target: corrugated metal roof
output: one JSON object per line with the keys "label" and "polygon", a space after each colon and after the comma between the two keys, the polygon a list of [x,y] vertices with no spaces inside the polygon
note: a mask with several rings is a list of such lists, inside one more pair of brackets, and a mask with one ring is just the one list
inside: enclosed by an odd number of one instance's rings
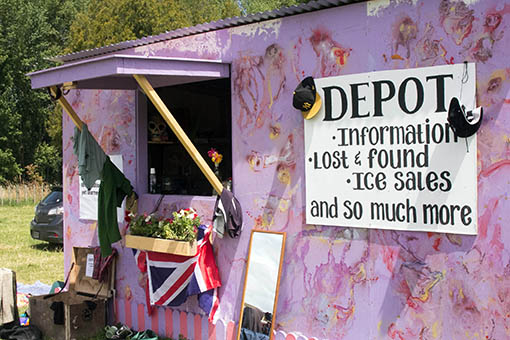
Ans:
{"label": "corrugated metal roof", "polygon": [[270,11],[263,12],[240,17],[227,18],[212,22],[166,32],[158,35],[145,37],[139,39],[126,41],[106,46],[54,57],[50,60],[62,62],[69,62],[119,51],[130,48],[156,43],[162,41],[169,40],[206,32],[263,21],[310,12],[323,9],[367,1],[368,0],[319,0]]}

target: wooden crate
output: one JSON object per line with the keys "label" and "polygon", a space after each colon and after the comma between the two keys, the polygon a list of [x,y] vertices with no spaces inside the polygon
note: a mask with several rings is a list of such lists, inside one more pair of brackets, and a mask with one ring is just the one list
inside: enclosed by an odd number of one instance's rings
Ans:
{"label": "wooden crate", "polygon": [[[95,335],[105,327],[108,305],[108,299],[113,296],[115,269],[115,260],[111,265],[106,282],[102,284],[98,281],[86,276],[86,270],[87,254],[93,254],[93,248],[74,248],[73,249],[73,260],[75,264],[71,271],[69,278],[69,290],[61,293],[30,297],[29,301],[30,317],[30,324],[40,328],[45,338],[57,340],[64,340],[87,339]],[[54,303],[63,302],[64,306],[64,325],[54,323],[55,312],[51,308]]]}
{"label": "wooden crate", "polygon": [[138,249],[147,251],[151,251],[186,256],[192,256],[196,255],[197,251],[197,242],[195,241],[192,243],[184,241],[167,240],[163,239],[131,235],[127,234],[125,239],[125,243],[126,247]]}

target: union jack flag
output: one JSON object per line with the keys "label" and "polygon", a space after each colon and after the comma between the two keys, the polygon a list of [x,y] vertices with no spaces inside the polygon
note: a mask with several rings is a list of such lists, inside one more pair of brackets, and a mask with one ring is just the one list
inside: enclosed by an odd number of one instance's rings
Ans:
{"label": "union jack flag", "polygon": [[205,230],[205,226],[199,226],[199,238],[196,256],[184,256],[162,253],[133,250],[137,264],[141,272],[147,273],[146,297],[148,310],[151,314],[150,305],[173,306],[178,306],[185,302],[188,296],[197,294],[200,307],[209,314],[209,318],[212,322],[219,303],[217,296],[217,288],[221,286],[220,276],[215,262],[213,250],[210,240],[211,226]]}

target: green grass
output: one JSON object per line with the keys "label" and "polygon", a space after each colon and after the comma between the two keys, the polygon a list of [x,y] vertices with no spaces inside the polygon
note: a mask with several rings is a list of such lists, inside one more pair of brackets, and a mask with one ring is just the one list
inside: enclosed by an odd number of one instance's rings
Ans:
{"label": "green grass", "polygon": [[[0,266],[11,269],[16,272],[16,277],[17,281],[25,284],[32,284],[38,280],[49,285],[58,280],[64,281],[64,258],[62,247],[45,242],[33,240],[30,235],[30,221],[33,220],[35,204],[25,204],[27,205],[7,206],[0,206]],[[106,339],[103,331],[88,340],[102,340]],[[171,340],[171,339],[160,337],[161,340]],[[186,339],[179,336],[179,339]]]}
{"label": "green grass", "polygon": [[32,284],[39,280],[44,283],[50,285],[56,280],[64,281],[64,258],[62,246],[50,244],[42,241],[33,240],[30,235],[30,221],[33,220],[35,204],[26,204],[28,205],[6,206],[0,206],[0,266],[15,271],[17,282],[28,284]]}

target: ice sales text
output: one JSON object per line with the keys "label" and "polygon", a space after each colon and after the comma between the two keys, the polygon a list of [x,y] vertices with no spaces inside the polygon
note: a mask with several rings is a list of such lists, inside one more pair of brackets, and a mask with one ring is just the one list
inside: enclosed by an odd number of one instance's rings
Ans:
{"label": "ice sales text", "polygon": [[[350,178],[346,178],[346,183],[352,186],[353,190],[386,190],[388,187],[388,175],[392,177],[393,188],[397,191],[422,191],[427,190],[433,192],[438,190],[446,193],[452,189],[451,175],[450,171],[446,170],[438,172],[431,170],[427,170],[429,166],[429,145],[423,145],[421,149],[402,149],[386,150],[373,148],[369,149],[365,158],[357,157],[352,157],[355,165],[357,161],[366,163],[369,171],[352,171]],[[340,151],[334,151],[314,152],[308,160],[312,163],[314,171],[342,169],[350,169],[349,162],[349,158],[344,150]],[[391,169],[394,174],[391,175],[383,170]],[[384,171],[373,171],[379,169]],[[419,168],[424,170],[417,170]]]}

